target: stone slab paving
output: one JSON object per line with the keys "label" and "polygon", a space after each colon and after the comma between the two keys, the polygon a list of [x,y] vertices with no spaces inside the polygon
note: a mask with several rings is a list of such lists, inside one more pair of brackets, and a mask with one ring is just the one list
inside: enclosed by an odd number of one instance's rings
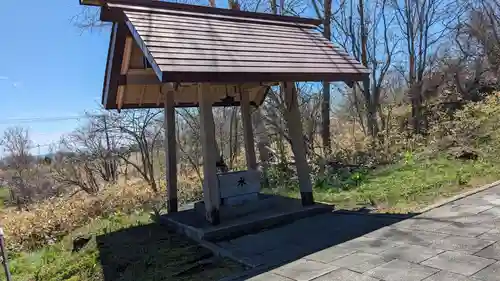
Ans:
{"label": "stone slab paving", "polygon": [[259,275],[234,280],[274,281],[500,281],[500,185],[491,188],[447,204],[417,216],[407,219],[391,215],[363,215],[345,212],[323,214],[295,222],[291,224],[219,243],[219,245],[235,253],[256,266],[266,269]]}
{"label": "stone slab paving", "polygon": [[417,245],[406,244],[402,244],[379,254],[387,260],[398,259],[406,261],[415,263],[419,263],[424,261],[437,255],[443,252],[445,250],[435,249],[431,248]]}
{"label": "stone slab paving", "polygon": [[449,236],[449,234],[435,232],[416,230],[412,230],[396,227],[385,227],[364,236],[382,240],[388,241],[392,244],[411,244],[415,245],[428,246],[432,244],[440,243],[446,239],[443,239]]}
{"label": "stone slab paving", "polygon": [[384,257],[374,254],[365,253],[361,252],[357,252],[352,254],[336,260],[330,263],[331,264],[351,270],[357,272],[362,273],[381,265],[386,263],[392,259],[385,259]]}
{"label": "stone slab paving", "polygon": [[441,271],[429,277],[424,279],[424,281],[481,281],[470,277],[446,271]]}
{"label": "stone slab paving", "polygon": [[477,256],[492,259],[500,260],[500,242],[498,242],[496,243],[491,245],[476,253],[474,254]]}
{"label": "stone slab paving", "polygon": [[500,241],[500,227],[493,229],[477,237],[477,238],[485,240],[496,241]]}
{"label": "stone slab paving", "polygon": [[395,224],[394,226],[400,228],[411,230],[436,231],[435,230],[443,228],[450,225],[451,223],[452,222],[445,221],[441,221],[433,219],[421,217],[414,217],[416,218],[412,218],[404,220]]}
{"label": "stone slab paving", "polygon": [[343,247],[330,247],[325,249],[304,257],[306,259],[317,261],[325,263],[330,263],[334,261],[349,255],[356,253],[358,250],[353,248]]}
{"label": "stone slab paving", "polygon": [[435,268],[430,267],[408,262],[399,260],[396,259],[378,267],[371,270],[367,272],[367,275],[378,278],[379,280],[392,281],[419,281],[424,279],[440,271]]}
{"label": "stone slab paving", "polygon": [[363,236],[351,240],[335,246],[341,248],[345,248],[359,252],[363,252],[375,254],[380,253],[397,246],[397,244],[393,243],[389,240],[379,239]]}
{"label": "stone slab paving", "polygon": [[477,238],[465,237],[450,235],[440,240],[434,241],[431,245],[431,247],[445,250],[456,251],[472,254],[481,250],[494,243],[494,241],[484,240]]}
{"label": "stone slab paving", "polygon": [[294,281],[294,279],[292,279],[276,274],[269,272],[265,272],[267,273],[261,274],[250,279],[253,281],[269,281],[267,280],[276,281]]}
{"label": "stone slab paving", "polygon": [[442,253],[421,263],[421,264],[447,271],[464,275],[469,276],[481,270],[494,263],[495,261],[493,260],[466,254],[464,253],[449,251],[445,251],[447,252]]}
{"label": "stone slab paving", "polygon": [[489,266],[485,268],[473,275],[475,279],[486,281],[496,281],[500,280],[500,262],[496,262],[496,263]]}
{"label": "stone slab paving", "polygon": [[318,281],[343,281],[347,280],[352,281],[376,281],[380,280],[369,276],[360,274],[353,271],[351,271],[347,269],[340,268],[331,272],[319,277],[313,280]]}
{"label": "stone slab paving", "polygon": [[487,210],[481,213],[484,215],[489,215],[495,217],[500,217],[500,207],[494,207],[492,208]]}
{"label": "stone slab paving", "polygon": [[453,235],[469,237],[476,237],[487,232],[488,231],[494,228],[494,225],[489,223],[460,223],[456,222],[442,228],[435,230],[435,232],[448,234]]}
{"label": "stone slab paving", "polygon": [[294,280],[301,281],[309,281],[326,274],[334,270],[340,268],[337,266],[304,259],[300,259],[280,267],[271,271],[271,272]]}

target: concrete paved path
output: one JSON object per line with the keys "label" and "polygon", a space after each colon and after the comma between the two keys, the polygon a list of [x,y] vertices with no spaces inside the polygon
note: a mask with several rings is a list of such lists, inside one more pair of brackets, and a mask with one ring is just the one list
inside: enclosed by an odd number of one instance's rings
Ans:
{"label": "concrete paved path", "polygon": [[390,215],[366,215],[329,213],[298,221],[292,224],[249,235],[219,244],[250,264],[266,269],[238,280],[267,281],[380,281],[500,281],[500,187],[497,186],[408,219]]}

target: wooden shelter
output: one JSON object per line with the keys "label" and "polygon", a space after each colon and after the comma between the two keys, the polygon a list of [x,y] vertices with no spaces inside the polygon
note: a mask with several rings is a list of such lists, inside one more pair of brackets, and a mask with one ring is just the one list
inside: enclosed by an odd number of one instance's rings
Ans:
{"label": "wooden shelter", "polygon": [[113,23],[106,68],[102,102],[106,109],[145,108],[157,107],[165,109],[168,198],[169,212],[177,212],[177,179],[175,121],[175,107],[200,106],[201,131],[204,164],[204,200],[207,220],[214,224],[219,223],[219,209],[221,201],[215,164],[217,160],[212,106],[241,106],[248,169],[257,169],[250,107],[261,105],[271,86],[280,84],[285,93],[287,110],[285,117],[292,142],[292,149],[295,156],[303,205],[314,204],[309,172],[302,135],[301,120],[294,83],[298,81],[342,81],[350,83],[368,78],[369,71],[353,58],[326,39],[317,30],[321,20],[231,10],[147,0],[81,0],[82,4],[101,6],[101,20]]}

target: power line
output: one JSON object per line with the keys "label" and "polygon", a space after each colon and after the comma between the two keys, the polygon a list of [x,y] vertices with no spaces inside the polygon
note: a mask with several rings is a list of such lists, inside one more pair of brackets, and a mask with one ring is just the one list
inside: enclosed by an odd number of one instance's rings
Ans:
{"label": "power line", "polygon": [[39,123],[48,122],[61,121],[74,120],[85,119],[93,117],[98,117],[102,115],[81,115],[79,116],[71,116],[49,117],[40,117],[26,118],[8,119],[0,120],[0,124],[9,124],[28,123]]}
{"label": "power line", "polygon": [[40,147],[49,147],[49,146],[57,144],[57,142],[52,142],[54,143],[43,144],[39,144],[26,147],[29,149],[34,149]]}

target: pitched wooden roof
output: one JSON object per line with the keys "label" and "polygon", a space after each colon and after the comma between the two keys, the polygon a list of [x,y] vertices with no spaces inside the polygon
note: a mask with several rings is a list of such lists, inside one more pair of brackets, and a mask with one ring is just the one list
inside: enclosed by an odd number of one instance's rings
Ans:
{"label": "pitched wooden roof", "polygon": [[127,1],[115,1],[107,4],[103,9],[102,18],[113,21],[124,22],[161,82],[218,82],[222,83],[239,82],[302,81],[343,81],[350,82],[360,80],[368,75],[368,70],[345,52],[324,38],[316,29],[318,20],[262,14],[228,10],[222,15],[218,9],[160,2],[153,4],[131,4]]}
{"label": "pitched wooden roof", "polygon": [[349,83],[369,77],[368,70],[353,58],[327,40],[316,30],[321,20],[214,8],[149,0],[80,0],[87,4],[101,5],[101,20],[113,23],[106,67],[103,91],[103,105],[108,109],[163,107],[164,94],[174,92],[175,105],[181,107],[198,106],[196,83],[210,83],[208,94],[214,99],[214,106],[239,105],[241,92],[249,93],[250,102],[258,106],[262,103],[270,86],[282,81],[344,81]]}

